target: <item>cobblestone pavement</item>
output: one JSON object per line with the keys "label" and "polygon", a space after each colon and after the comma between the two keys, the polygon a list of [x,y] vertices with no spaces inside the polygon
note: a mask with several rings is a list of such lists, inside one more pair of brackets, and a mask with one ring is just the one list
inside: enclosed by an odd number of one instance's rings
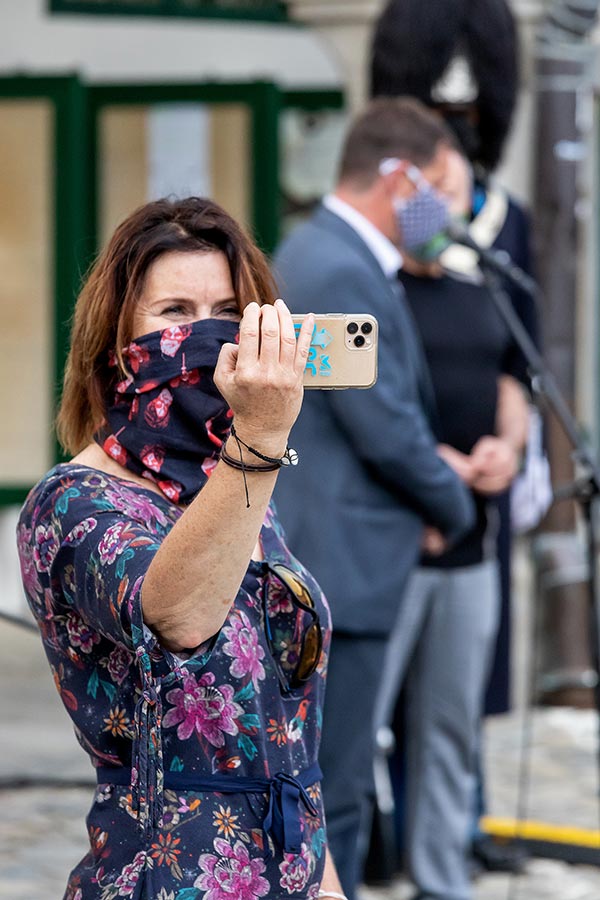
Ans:
{"label": "cobblestone pavement", "polygon": [[[0,781],[3,786],[0,807],[0,900],[60,900],[69,870],[86,851],[84,818],[92,795],[90,765],[74,739],[69,722],[55,692],[37,634],[0,622],[0,678],[4,689],[0,693]],[[536,710],[532,721],[531,772],[527,817],[553,823],[593,829],[598,828],[597,719],[595,712],[558,709]],[[526,873],[511,885],[505,875],[483,875],[473,888],[475,900],[600,900],[600,869],[535,858],[528,863]],[[484,732],[490,813],[496,816],[515,816],[517,805],[518,766],[522,728],[519,714],[489,718]],[[15,780],[34,777],[90,780],[90,786],[73,789],[46,786],[10,787]],[[363,889],[363,900],[406,900],[410,895],[409,886],[400,881],[385,889]]]}
{"label": "cobblestone pavement", "polygon": [[[571,867],[557,861],[537,859],[528,863],[526,874],[511,880],[509,876],[497,874],[489,874],[477,881],[474,886],[474,900],[600,900],[600,874],[597,870],[581,867]],[[362,889],[361,900],[409,900],[413,895],[411,888],[404,882],[399,881],[390,888],[384,889]]]}

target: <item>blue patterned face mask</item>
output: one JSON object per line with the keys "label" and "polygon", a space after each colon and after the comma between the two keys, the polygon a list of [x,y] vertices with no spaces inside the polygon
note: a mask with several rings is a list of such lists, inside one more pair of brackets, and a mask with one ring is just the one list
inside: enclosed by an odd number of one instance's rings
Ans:
{"label": "blue patterned face mask", "polygon": [[436,262],[443,253],[452,243],[451,239],[444,230],[438,233],[425,243],[410,250],[410,257],[418,262],[427,264],[428,263]]}
{"label": "blue patterned face mask", "polygon": [[449,206],[445,198],[434,189],[416,166],[409,166],[404,172],[417,188],[412,196],[403,200],[395,200],[395,210],[401,237],[401,247],[409,253],[428,244],[432,240],[445,231],[450,221],[450,213]]}

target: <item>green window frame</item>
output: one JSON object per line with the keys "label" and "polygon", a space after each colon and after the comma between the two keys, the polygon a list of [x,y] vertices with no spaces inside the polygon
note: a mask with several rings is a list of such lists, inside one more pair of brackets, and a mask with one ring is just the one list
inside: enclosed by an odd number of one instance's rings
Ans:
{"label": "green window frame", "polygon": [[122,105],[144,105],[174,103],[233,104],[248,106],[251,116],[251,139],[252,153],[250,195],[251,199],[251,223],[255,238],[265,252],[270,253],[277,242],[279,210],[278,183],[279,162],[278,151],[278,122],[282,99],[280,89],[271,82],[256,81],[241,83],[224,83],[116,84],[91,86],[88,90],[89,116],[90,177],[92,181],[90,219],[96,224],[94,232],[96,248],[98,243],[97,227],[98,217],[97,201],[99,188],[98,145],[99,113],[104,107]]}
{"label": "green window frame", "polygon": [[[86,85],[76,75],[64,76],[0,78],[0,99],[50,99],[55,111],[52,156],[53,182],[53,286],[52,382],[56,406],[59,400],[69,343],[70,320],[82,277],[99,247],[98,201],[99,197],[99,161],[98,157],[99,113],[107,106],[189,102],[211,104],[246,104],[250,109],[252,158],[250,169],[251,224],[256,241],[267,254],[272,253],[278,241],[280,218],[279,169],[279,116],[285,106],[307,109],[342,109],[344,102],[343,92],[335,90],[283,91],[271,82],[218,83],[132,84]],[[0,485],[0,506],[22,503],[31,485]],[[51,454],[56,462],[65,458],[56,438],[52,436]]]}
{"label": "green window frame", "polygon": [[152,0],[75,0],[49,0],[48,6],[50,13],[137,16],[200,18],[258,21],[279,23],[288,21],[287,3],[282,0]]}
{"label": "green window frame", "polygon": [[[0,98],[4,100],[42,99],[51,101],[54,108],[52,163],[54,182],[52,186],[53,200],[52,295],[53,301],[52,367],[51,378],[56,403],[59,397],[68,345],[70,320],[74,300],[89,251],[90,222],[86,215],[88,206],[85,201],[88,182],[86,177],[85,88],[76,76],[0,77]],[[0,506],[22,503],[31,485],[26,484],[0,484]],[[57,460],[63,458],[56,437],[51,435],[50,455]]]}
{"label": "green window frame", "polygon": [[282,94],[282,105],[286,108],[294,108],[309,112],[310,111],[341,110],[345,109],[345,96],[343,90],[332,88],[330,89],[300,89],[284,90]]}

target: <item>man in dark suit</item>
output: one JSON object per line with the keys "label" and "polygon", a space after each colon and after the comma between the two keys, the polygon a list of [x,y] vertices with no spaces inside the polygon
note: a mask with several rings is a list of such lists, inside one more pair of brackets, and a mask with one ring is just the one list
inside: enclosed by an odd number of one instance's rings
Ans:
{"label": "man in dark suit", "polygon": [[321,750],[329,844],[348,898],[353,900],[365,850],[358,846],[362,820],[369,815],[373,763],[372,716],[385,648],[409,574],[423,546],[438,553],[468,530],[473,520],[472,501],[452,466],[461,470],[451,451],[437,447],[433,426],[435,415],[433,397],[420,343],[396,275],[403,261],[397,246],[409,247],[438,232],[447,211],[434,186],[443,180],[451,138],[442,123],[415,100],[375,100],[351,127],[343,151],[338,184],[309,221],[293,232],[276,253],[275,273],[283,296],[295,313],[369,312],[379,320],[379,378],[371,390],[308,391],[292,438],[302,464],[279,482],[276,500],[291,546],[321,582],[331,606],[334,626]]}

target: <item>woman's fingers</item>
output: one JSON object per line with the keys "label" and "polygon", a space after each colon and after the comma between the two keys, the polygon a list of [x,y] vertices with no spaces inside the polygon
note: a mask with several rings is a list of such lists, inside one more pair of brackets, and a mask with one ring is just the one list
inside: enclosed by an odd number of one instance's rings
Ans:
{"label": "woman's fingers", "polygon": [[310,313],[305,316],[303,321],[297,341],[295,353],[294,368],[297,375],[302,376],[304,372],[309,352],[314,330],[315,322],[314,314]]}
{"label": "woman's fingers", "polygon": [[314,314],[309,314],[305,316],[298,334],[290,312],[284,301],[279,298],[274,305],[279,314],[280,334],[280,363],[285,367],[291,369],[298,377],[303,375],[314,330]]}
{"label": "woman's fingers", "polygon": [[[229,357],[224,363],[231,364],[238,373],[248,374],[252,371],[256,373],[261,369],[274,375],[278,368],[297,377],[303,374],[307,359],[314,329],[314,317],[312,313],[305,317],[297,339],[293,320],[288,308],[283,300],[278,299],[273,306],[266,304],[261,307],[254,303],[246,307],[240,326],[240,338],[236,357]],[[224,365],[223,372],[229,371]]]}
{"label": "woman's fingers", "polygon": [[255,366],[259,357],[259,353],[261,329],[261,307],[255,302],[251,302],[244,310],[240,326],[237,365],[240,368]]}
{"label": "woman's fingers", "polygon": [[287,433],[298,415],[302,400],[302,380],[314,328],[314,318],[312,314],[305,318],[296,343],[293,319],[283,301],[277,301],[275,305],[250,304],[245,310],[240,327],[239,345],[224,344],[215,373],[215,383],[229,404],[238,422],[246,425],[251,433],[270,435]]}
{"label": "woman's fingers", "polygon": [[225,343],[222,347],[218,358],[215,370],[215,376],[219,375],[223,377],[229,377],[235,372],[238,356],[239,348],[237,344]]}
{"label": "woman's fingers", "polygon": [[278,311],[280,335],[280,345],[279,358],[280,362],[285,368],[294,369],[294,363],[296,352],[296,333],[292,317],[286,304],[280,297],[275,301],[275,309]]}
{"label": "woman's fingers", "polygon": [[265,365],[270,368],[279,362],[280,348],[280,331],[278,311],[272,305],[266,304],[261,307],[260,351],[259,352],[261,365]]}

